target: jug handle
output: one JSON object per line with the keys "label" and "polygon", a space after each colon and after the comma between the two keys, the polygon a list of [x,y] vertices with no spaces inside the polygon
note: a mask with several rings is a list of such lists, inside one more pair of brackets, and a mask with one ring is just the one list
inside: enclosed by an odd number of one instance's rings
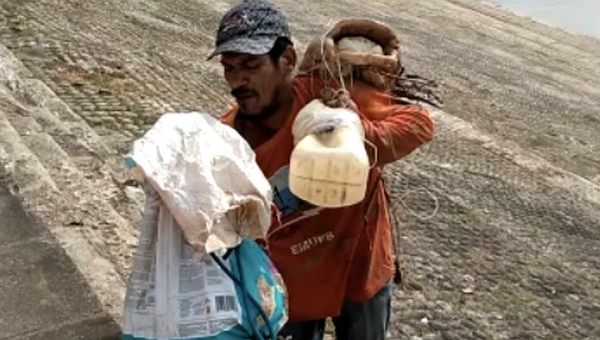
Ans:
{"label": "jug handle", "polygon": [[376,167],[378,159],[378,150],[376,146],[371,142],[365,138],[363,138],[363,140],[365,143],[366,144],[372,148],[374,152],[373,155],[374,155],[373,160],[373,164],[371,164],[369,169],[372,169]]}

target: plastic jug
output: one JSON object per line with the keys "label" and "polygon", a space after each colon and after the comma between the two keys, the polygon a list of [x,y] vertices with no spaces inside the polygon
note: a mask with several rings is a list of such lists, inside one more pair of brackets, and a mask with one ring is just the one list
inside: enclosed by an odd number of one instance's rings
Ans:
{"label": "plastic jug", "polygon": [[[289,178],[289,186],[292,193],[301,199],[317,206],[332,208],[347,206],[355,204],[363,200],[365,196],[369,170],[369,159],[362,138],[363,133],[359,118],[355,116],[357,124],[331,124],[331,128],[324,131],[310,133],[303,137],[296,145],[291,156]],[[296,118],[295,125],[300,121],[308,121],[318,119],[320,114],[335,118],[335,114],[342,118],[356,114],[343,109],[334,109],[327,107],[319,101],[313,101],[300,111]],[[308,126],[316,126],[309,121]],[[295,133],[299,129],[293,129]]]}

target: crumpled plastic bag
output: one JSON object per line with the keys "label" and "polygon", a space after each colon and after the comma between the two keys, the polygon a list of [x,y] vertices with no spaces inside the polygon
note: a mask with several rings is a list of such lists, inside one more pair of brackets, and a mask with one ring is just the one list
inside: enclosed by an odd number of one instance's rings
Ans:
{"label": "crumpled plastic bag", "polygon": [[222,123],[210,115],[196,112],[189,113],[168,113],[163,115],[143,137],[135,141],[129,160],[134,162],[144,181],[148,181],[157,192],[181,228],[185,238],[197,251],[209,253],[238,246],[243,238],[264,238],[271,223],[272,190],[269,183],[255,161],[255,154],[245,140],[232,128]]}
{"label": "crumpled plastic bag", "polygon": [[294,138],[294,146],[307,136],[313,134],[319,134],[332,129],[342,127],[347,127],[355,130],[364,140],[364,128],[361,122],[359,115],[355,112],[349,109],[341,107],[338,108],[330,107],[324,103],[322,99],[314,99],[303,107],[297,115],[292,126],[292,134]]}

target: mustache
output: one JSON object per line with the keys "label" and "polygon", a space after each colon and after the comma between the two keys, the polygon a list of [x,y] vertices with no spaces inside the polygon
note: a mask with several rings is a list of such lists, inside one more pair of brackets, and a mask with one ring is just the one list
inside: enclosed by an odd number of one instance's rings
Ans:
{"label": "mustache", "polygon": [[242,86],[231,90],[231,95],[237,98],[244,96],[248,96],[255,95],[259,94],[256,91],[249,87],[245,86]]}

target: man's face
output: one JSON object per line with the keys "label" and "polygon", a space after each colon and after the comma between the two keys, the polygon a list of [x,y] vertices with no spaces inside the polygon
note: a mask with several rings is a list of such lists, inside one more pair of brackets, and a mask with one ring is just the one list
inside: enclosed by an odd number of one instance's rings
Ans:
{"label": "man's face", "polygon": [[285,81],[287,75],[280,62],[274,63],[268,54],[258,56],[254,55],[239,53],[226,53],[221,56],[221,63],[223,66],[225,78],[231,89],[231,93],[235,98],[239,107],[239,114],[250,118],[252,117],[257,118],[269,115],[277,103],[279,90]]}

